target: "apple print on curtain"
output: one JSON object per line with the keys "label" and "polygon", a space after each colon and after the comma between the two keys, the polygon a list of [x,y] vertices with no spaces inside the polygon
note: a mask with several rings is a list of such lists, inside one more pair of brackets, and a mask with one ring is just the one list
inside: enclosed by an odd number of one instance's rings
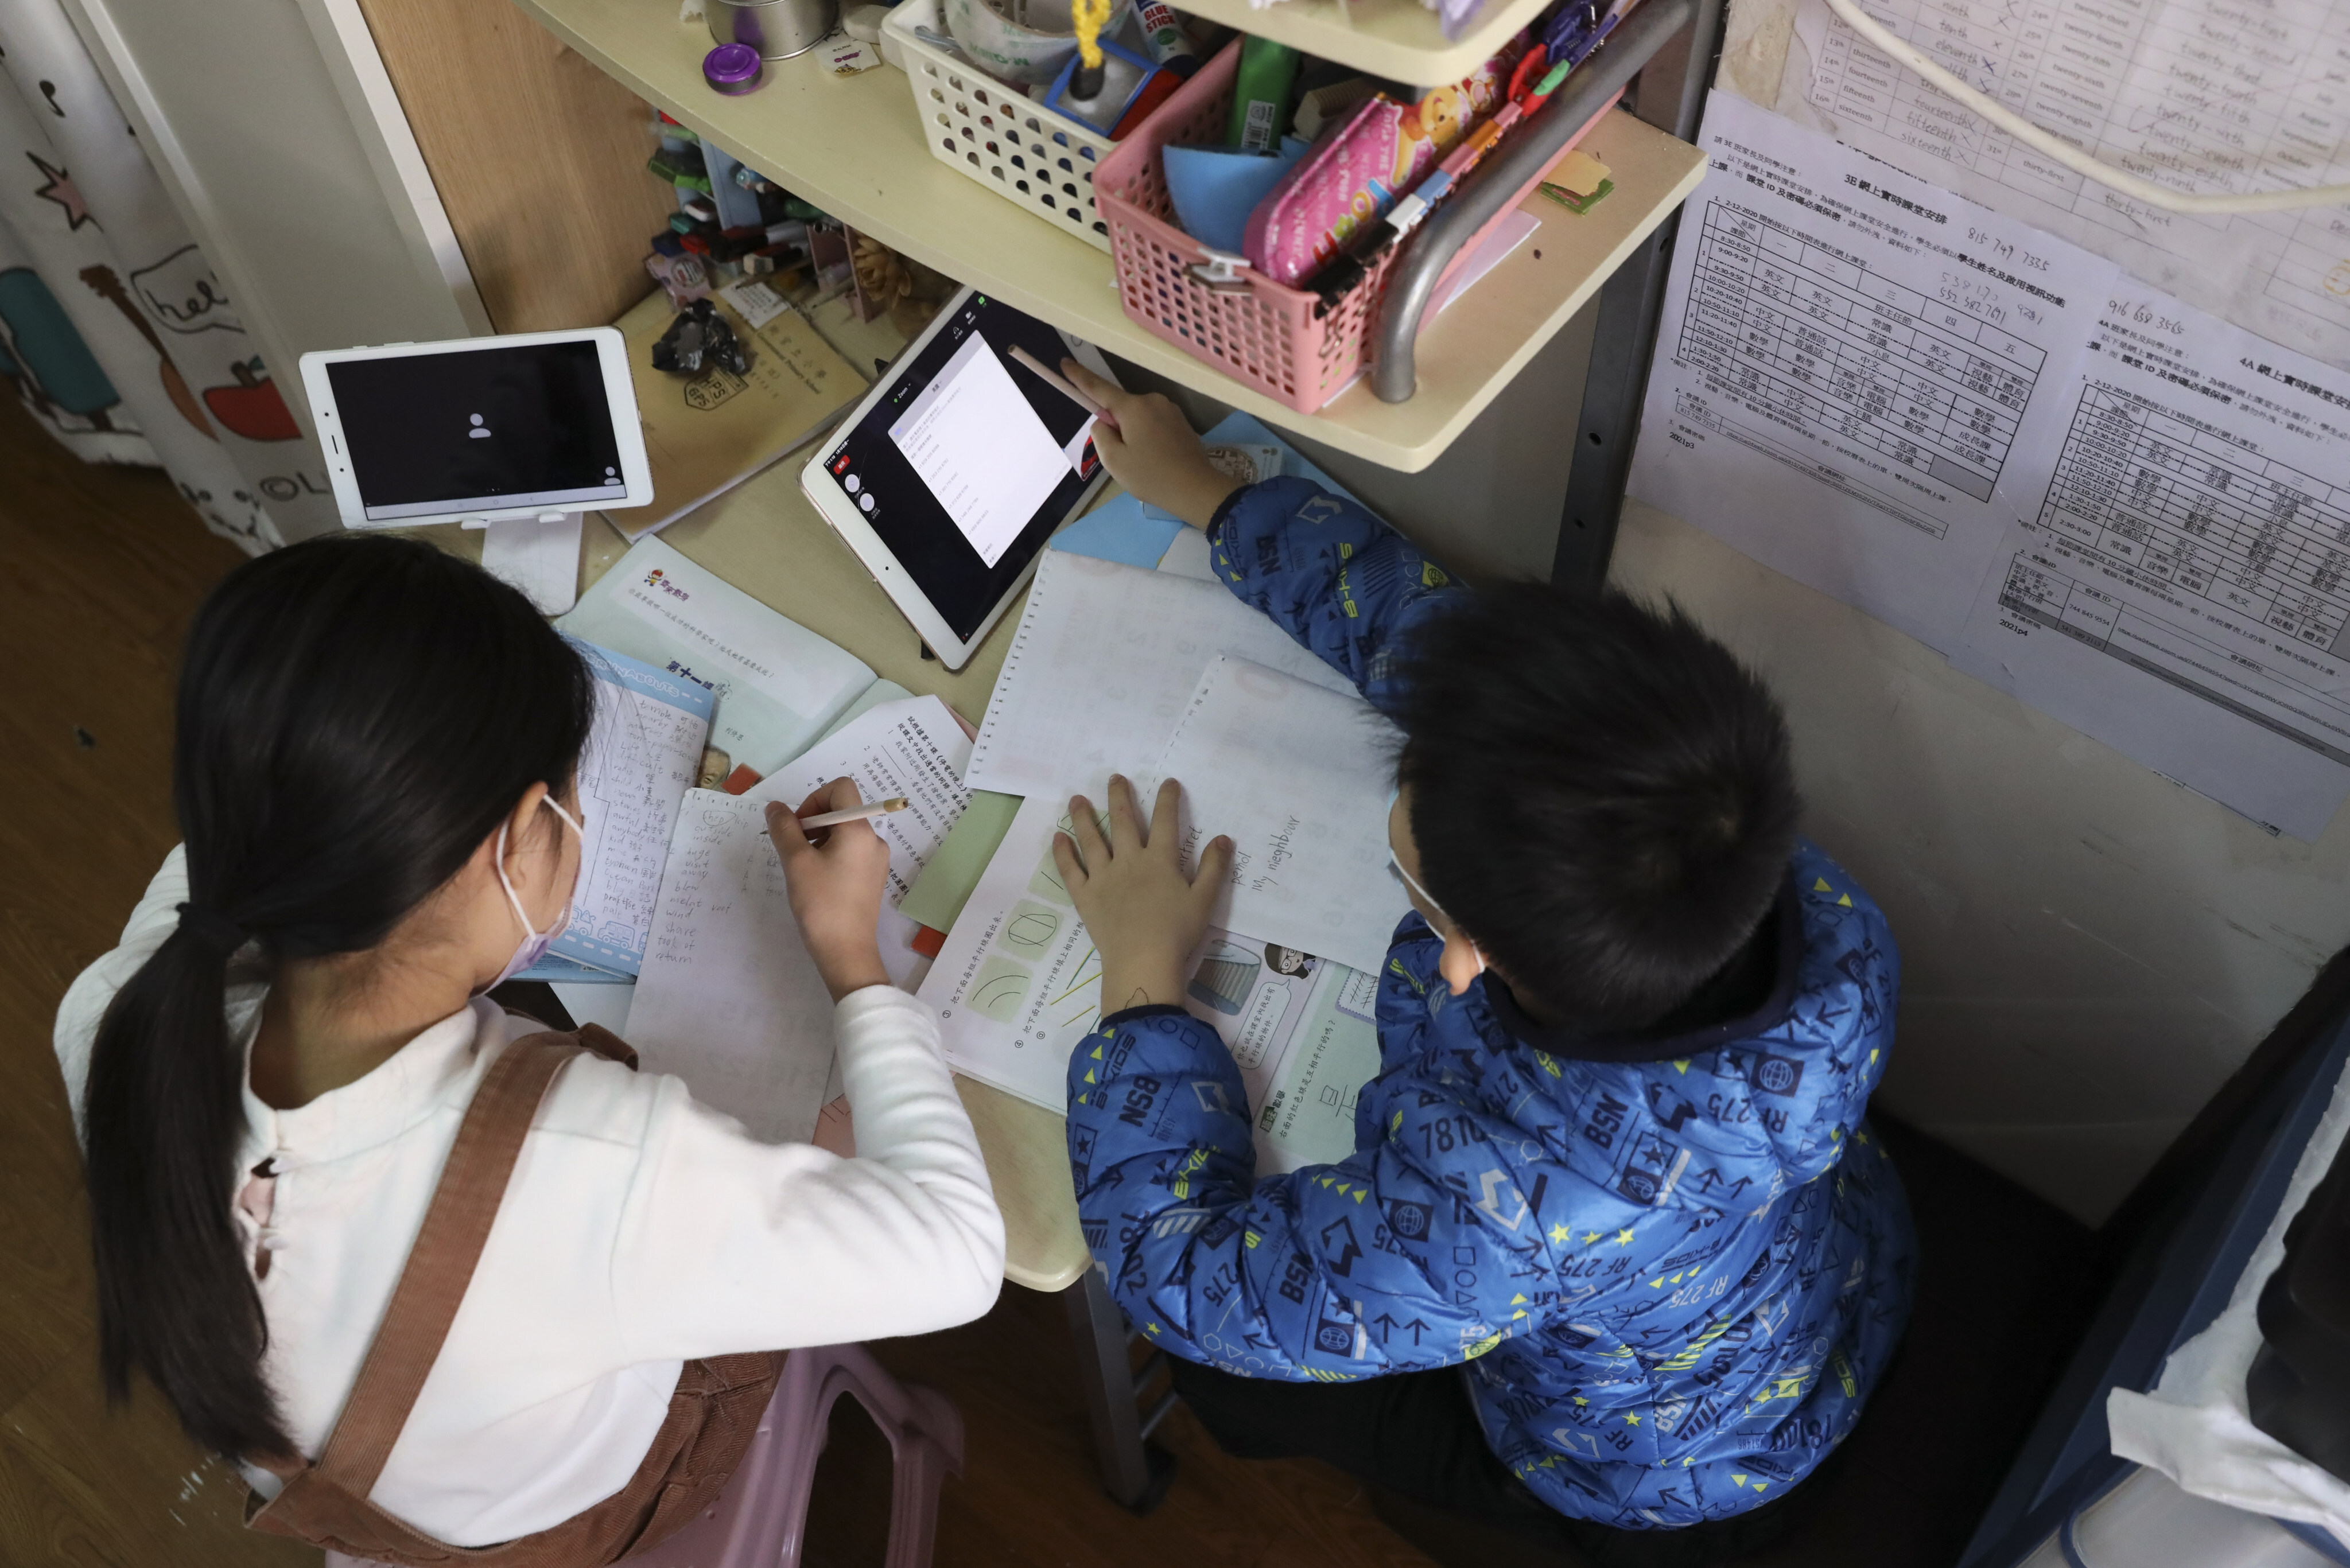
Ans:
{"label": "apple print on curtain", "polygon": [[[254,552],[338,526],[330,485],[276,382],[189,233],[57,0],[0,0],[0,350],[13,362],[26,405],[75,450],[96,461],[160,462],[208,526]],[[78,336],[79,355],[59,340]]]}

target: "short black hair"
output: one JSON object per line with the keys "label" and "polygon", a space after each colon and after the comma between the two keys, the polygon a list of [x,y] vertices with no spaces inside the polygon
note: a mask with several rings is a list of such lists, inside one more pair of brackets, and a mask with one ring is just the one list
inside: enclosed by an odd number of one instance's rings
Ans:
{"label": "short black hair", "polygon": [[1762,680],[1670,600],[1655,608],[1617,593],[1574,594],[1536,583],[1504,583],[1454,594],[1410,632],[1401,653],[1405,691],[1393,712],[1406,737],[1399,763],[1427,891],[1519,989],[1587,1033],[1633,1030],[1663,1017],[1729,961],[1762,923],[1785,876],[1801,809],[1784,715]]}

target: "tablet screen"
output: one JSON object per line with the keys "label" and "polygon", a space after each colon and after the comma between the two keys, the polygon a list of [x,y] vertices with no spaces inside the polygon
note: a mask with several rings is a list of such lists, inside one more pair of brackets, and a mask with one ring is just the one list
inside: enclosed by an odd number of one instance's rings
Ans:
{"label": "tablet screen", "polygon": [[827,456],[826,469],[958,638],[971,636],[1087,489],[1099,467],[1090,444],[1091,415],[1008,356],[1017,345],[1056,369],[1068,349],[1048,325],[976,293],[964,296],[951,320],[906,363],[892,369],[890,389],[842,434]]}
{"label": "tablet screen", "polygon": [[598,348],[593,341],[573,341],[334,361],[326,368],[365,517],[373,522],[442,514],[473,502],[494,508],[542,505],[569,509],[626,498],[627,491]]}

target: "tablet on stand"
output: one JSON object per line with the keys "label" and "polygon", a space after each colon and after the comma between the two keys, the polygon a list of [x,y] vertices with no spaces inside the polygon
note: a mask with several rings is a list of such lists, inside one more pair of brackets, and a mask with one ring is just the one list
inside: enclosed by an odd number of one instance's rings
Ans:
{"label": "tablet on stand", "polygon": [[568,610],[576,597],[583,512],[647,505],[654,496],[622,335],[608,327],[307,353],[299,363],[343,524],[351,528],[402,527],[453,522],[485,529],[483,566],[525,592],[544,614]]}

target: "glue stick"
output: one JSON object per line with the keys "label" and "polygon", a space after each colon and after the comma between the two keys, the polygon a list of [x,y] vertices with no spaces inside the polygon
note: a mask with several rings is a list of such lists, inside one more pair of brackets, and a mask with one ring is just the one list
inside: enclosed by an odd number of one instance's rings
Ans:
{"label": "glue stick", "polygon": [[1187,78],[1199,65],[1193,47],[1174,10],[1162,0],[1141,0],[1137,8],[1146,47],[1155,61]]}

